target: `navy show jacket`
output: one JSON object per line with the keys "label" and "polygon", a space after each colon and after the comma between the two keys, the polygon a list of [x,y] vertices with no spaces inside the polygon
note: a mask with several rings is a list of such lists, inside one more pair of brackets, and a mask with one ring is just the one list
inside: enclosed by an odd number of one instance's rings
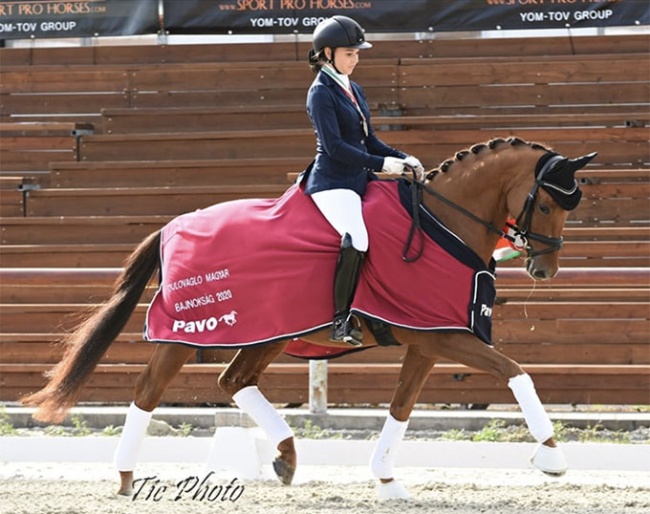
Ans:
{"label": "navy show jacket", "polygon": [[316,136],[317,153],[311,168],[307,170],[305,193],[310,194],[320,191],[339,188],[350,189],[361,195],[365,193],[367,182],[375,177],[373,172],[378,172],[382,169],[384,157],[389,156],[405,159],[406,154],[388,146],[376,136],[370,122],[370,111],[362,87],[351,81],[350,83],[358,103],[366,119],[369,134],[365,135],[362,118],[353,102],[334,79],[322,71],[319,71],[308,92],[306,105]]}

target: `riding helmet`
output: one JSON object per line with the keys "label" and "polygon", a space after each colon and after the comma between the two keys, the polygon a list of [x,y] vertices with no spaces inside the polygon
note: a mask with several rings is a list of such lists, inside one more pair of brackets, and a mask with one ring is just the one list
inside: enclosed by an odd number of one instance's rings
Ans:
{"label": "riding helmet", "polygon": [[361,26],[355,21],[348,17],[340,15],[336,15],[319,23],[315,29],[313,35],[313,53],[317,54],[326,47],[334,48],[341,47],[360,49],[372,48],[372,44],[368,43],[365,39],[365,35]]}

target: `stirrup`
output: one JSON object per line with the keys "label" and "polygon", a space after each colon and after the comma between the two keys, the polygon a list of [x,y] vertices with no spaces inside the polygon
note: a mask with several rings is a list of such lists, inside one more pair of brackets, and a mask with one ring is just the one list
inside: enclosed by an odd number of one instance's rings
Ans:
{"label": "stirrup", "polygon": [[350,313],[344,313],[335,317],[330,334],[330,341],[335,342],[344,342],[352,346],[357,347],[363,346],[362,345],[363,332],[357,327],[360,327],[360,322],[357,317]]}

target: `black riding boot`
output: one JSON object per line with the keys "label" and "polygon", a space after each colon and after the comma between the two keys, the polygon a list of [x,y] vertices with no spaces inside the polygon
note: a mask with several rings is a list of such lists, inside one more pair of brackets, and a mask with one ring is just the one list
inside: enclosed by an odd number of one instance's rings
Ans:
{"label": "black riding boot", "polygon": [[330,335],[330,340],[336,342],[345,342],[353,346],[362,346],[362,333],[355,317],[351,315],[349,311],[359,278],[362,264],[365,254],[352,247],[351,236],[347,233],[343,236],[337,262],[334,286],[335,315]]}

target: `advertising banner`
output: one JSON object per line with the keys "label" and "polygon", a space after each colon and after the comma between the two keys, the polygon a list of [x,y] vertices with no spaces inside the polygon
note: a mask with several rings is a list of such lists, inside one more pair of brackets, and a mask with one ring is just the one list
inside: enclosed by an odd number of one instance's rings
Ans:
{"label": "advertising banner", "polygon": [[518,30],[644,25],[650,24],[650,8],[647,0],[163,0],[165,29],[171,33],[268,34],[311,33],[316,25],[326,17],[340,14],[352,17],[369,32],[441,32],[445,31]]}
{"label": "advertising banner", "polygon": [[157,33],[162,27],[171,34],[309,34],[320,21],[337,13],[353,17],[369,32],[426,32],[542,29],[650,25],[650,8],[647,0],[162,0],[162,11],[159,19],[158,0],[0,0],[0,39],[112,36],[151,34]]}
{"label": "advertising banner", "polygon": [[648,25],[650,21],[650,8],[647,0],[475,0],[455,1],[451,0],[442,2],[433,1],[428,3],[434,8],[432,25],[436,31],[521,30],[604,27]]}
{"label": "advertising banner", "polygon": [[58,38],[67,37],[116,36],[156,33],[159,27],[158,10],[158,0],[18,0],[0,0],[0,39]]}

